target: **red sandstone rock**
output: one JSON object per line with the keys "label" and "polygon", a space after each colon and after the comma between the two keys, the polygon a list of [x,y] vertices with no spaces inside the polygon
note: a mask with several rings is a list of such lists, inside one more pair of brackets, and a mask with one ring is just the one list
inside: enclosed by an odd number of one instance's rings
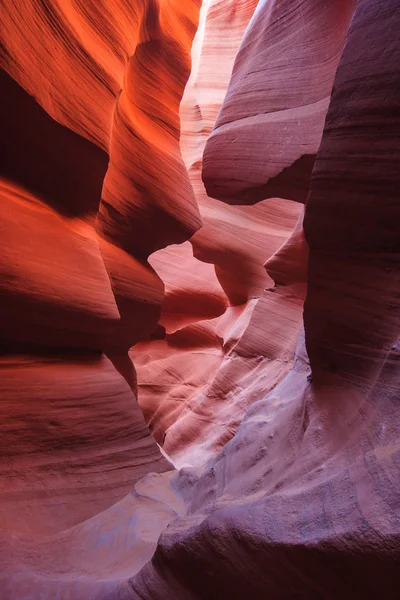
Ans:
{"label": "red sandstone rock", "polygon": [[[147,256],[158,248],[187,239],[201,224],[196,203],[179,151],[179,103],[190,68],[190,43],[195,31],[198,8],[196,0],[172,7],[165,3],[141,0],[129,11],[122,1],[98,9],[95,3],[52,2],[50,7],[38,6],[32,1],[19,6],[15,1],[4,4],[1,28],[5,48],[1,65],[14,80],[4,74],[8,101],[2,112],[3,134],[11,138],[10,151],[3,167],[3,176],[25,187],[64,216],[74,216],[92,223],[97,218],[96,228],[103,239],[134,257],[130,265],[126,254],[121,267],[112,259],[113,249],[102,243],[119,309],[123,303],[121,319],[126,340],[111,343],[127,350],[135,341],[150,334],[156,325],[162,298],[160,285],[155,278],[147,292],[152,273],[146,262]],[[124,281],[128,282],[127,269],[131,271],[132,286],[121,293],[121,269],[125,270]],[[128,312],[135,315],[142,331],[133,331]],[[62,158],[54,149],[59,147],[63,149]],[[164,91],[159,95],[160,84]]]}
{"label": "red sandstone rock", "polygon": [[[26,157],[13,172],[14,159],[2,188],[8,206],[16,208],[19,216],[7,211],[4,235],[10,237],[4,266],[10,325],[5,327],[8,356],[2,357],[0,407],[3,414],[0,555],[0,588],[3,600],[68,598],[72,600],[152,600],[250,598],[397,598],[400,594],[398,567],[400,549],[398,456],[399,342],[398,152],[399,22],[399,0],[359,1],[337,74],[305,217],[305,234],[310,247],[309,263],[299,204],[269,200],[285,216],[266,225],[260,213],[221,208],[214,215],[214,235],[206,221],[204,240],[193,248],[216,265],[220,287],[211,267],[191,257],[187,247],[162,250],[149,260],[166,281],[166,298],[159,328],[155,328],[161,302],[161,282],[147,262],[147,254],[160,246],[186,238],[198,226],[198,215],[184,173],[180,188],[176,95],[168,90],[159,104],[154,99],[154,82],[145,71],[143,88],[122,93],[109,147],[113,82],[121,81],[125,59],[139,40],[144,44],[128,67],[133,79],[158,57],[173,80],[179,53],[190,45],[186,5],[177,0],[149,2],[133,6],[54,3],[51,10],[29,3],[18,11],[8,2],[4,29],[9,34],[7,66],[25,90],[35,90],[47,112],[87,139],[88,145],[69,137],[67,165],[78,150],[84,165],[72,189],[80,189],[86,168],[94,175],[87,206],[57,189],[53,183],[31,175]],[[129,343],[151,334],[153,339],[132,350],[142,382],[148,364],[154,404],[148,412],[155,432],[180,465],[186,461],[198,466],[139,478],[145,472],[170,468],[148,435],[134,398],[135,373],[126,351]],[[19,291],[43,329],[47,357],[27,314],[20,335],[11,336],[19,305],[10,310]],[[237,255],[221,277],[222,260],[230,253],[239,254],[245,214],[255,242],[243,243],[245,275],[234,276]],[[97,236],[93,227],[104,157],[95,147],[112,148]],[[171,412],[177,389],[192,385],[204,394]],[[277,239],[265,241],[266,289],[263,293],[258,270],[263,232]],[[302,335],[293,361],[306,285],[305,338],[311,361],[311,372]],[[171,132],[162,137],[158,109],[165,118],[165,98],[170,99]],[[54,324],[64,320],[59,339],[69,350],[69,359],[54,348]],[[61,296],[61,276],[51,264],[49,247],[66,274],[67,291]],[[234,224],[225,230],[226,244],[214,238],[228,214]],[[22,254],[21,229],[33,247],[32,257]],[[176,263],[193,267],[182,284]],[[218,204],[199,200],[201,216]],[[48,320],[36,309],[49,301]],[[52,147],[43,143],[38,165]],[[164,404],[154,400],[163,393],[172,395]],[[250,265],[257,265],[257,276],[249,277]],[[150,130],[158,144],[144,140]],[[134,122],[137,126],[137,149],[133,144]],[[146,101],[154,121],[142,109]],[[48,138],[60,140],[58,128]],[[9,354],[14,342],[20,354]],[[106,349],[114,365],[100,353]],[[86,350],[96,343],[97,355]],[[97,109],[91,121],[90,104]]]}
{"label": "red sandstone rock", "polygon": [[172,333],[185,326],[199,321],[208,320],[221,316],[228,307],[228,300],[215,274],[213,266],[197,260],[193,256],[193,252],[190,242],[172,246],[153,254],[150,258],[150,262],[165,284],[165,293],[160,324],[166,328],[167,333]]}
{"label": "red sandstone rock", "polygon": [[2,427],[1,456],[0,529],[39,536],[60,532],[95,515],[123,497],[137,480],[150,470],[163,471],[169,468],[167,461],[161,456],[145,425],[144,420],[135,398],[128,385],[105,357],[93,355],[71,357],[67,355],[34,357],[12,355],[1,360],[0,371],[0,407]]}
{"label": "red sandstone rock", "polygon": [[[181,247],[161,251],[150,258],[164,280],[172,282],[171,259],[189,274],[184,280],[176,275],[173,288],[167,285],[167,309],[177,311],[162,315],[161,321],[168,326],[164,341],[143,342],[132,349],[131,355],[138,369],[139,400],[145,416],[156,438],[177,465],[202,465],[207,457],[212,457],[234,434],[248,406],[260,399],[282,379],[291,367],[301,323],[302,302],[304,297],[307,253],[303,251],[304,240],[297,232],[288,246],[283,248],[284,258],[282,262],[279,252],[267,262],[267,269],[280,267],[279,289],[271,284],[260,299],[255,298],[242,305],[227,308],[220,305],[226,311],[218,318],[206,313],[219,292],[210,274],[211,267],[188,256]],[[183,315],[179,296],[193,293]],[[297,279],[293,276],[290,254],[296,255]],[[202,293],[195,289],[192,283],[204,285]],[[202,310],[203,320],[198,320]]]}
{"label": "red sandstone rock", "polygon": [[195,258],[215,265],[217,276],[232,305],[245,304],[249,298],[258,297],[269,282],[263,264],[284,240],[293,225],[299,210],[294,203],[284,204],[278,199],[268,205],[261,205],[255,209],[244,207],[232,208],[208,197],[201,179],[202,157],[205,144],[220,110],[228,85],[235,56],[243,34],[256,6],[254,1],[213,0],[203,3],[200,15],[199,27],[194,40],[192,51],[193,68],[183,96],[180,111],[182,125],[181,146],[183,156],[200,210],[203,226],[191,239]]}
{"label": "red sandstone rock", "polygon": [[[203,0],[200,12],[198,28],[193,41],[192,52],[192,66],[190,76],[187,83],[180,107],[180,114],[182,123],[181,142],[183,156],[193,183],[193,176],[191,172],[198,161],[201,161],[204,146],[211,132],[223,102],[228,87],[235,58],[245,30],[259,0]],[[197,198],[200,191],[194,186]]]}
{"label": "red sandstone rock", "polygon": [[12,183],[3,181],[0,187],[2,214],[0,222],[2,247],[1,266],[1,310],[3,317],[0,325],[3,342],[9,344],[18,342],[50,347],[101,350],[118,322],[120,317],[97,241],[95,232],[91,226],[75,218],[64,219],[58,213],[26,191]]}
{"label": "red sandstone rock", "polygon": [[[193,193],[180,155],[178,106],[190,68],[190,47],[198,15],[198,2],[138,2],[129,7],[124,3],[61,2],[40,3],[32,1],[2,3],[1,134],[7,146],[1,172],[2,217],[0,221],[2,250],[1,268],[2,350],[0,405],[2,424],[0,472],[1,572],[0,597],[16,599],[28,594],[51,598],[65,594],[65,579],[83,578],[100,568],[111,573],[117,556],[114,551],[106,564],[100,557],[105,539],[115,539],[112,515],[124,514],[122,528],[127,531],[136,510],[138,522],[152,511],[153,526],[143,526],[136,532],[138,569],[151,555],[160,531],[176,513],[145,495],[139,501],[129,495],[132,485],[146,473],[169,471],[172,467],[150,435],[132,390],[136,388],[135,369],[126,352],[132,344],[151,335],[159,319],[165,286],[146,260],[152,250],[187,239],[201,224]],[[92,542],[92,568],[84,559]],[[131,543],[118,546],[121,557]],[[85,600],[93,593],[83,583]],[[28,573],[27,588],[18,586]],[[166,87],[160,98],[161,76]],[[97,516],[113,505],[106,517]]]}

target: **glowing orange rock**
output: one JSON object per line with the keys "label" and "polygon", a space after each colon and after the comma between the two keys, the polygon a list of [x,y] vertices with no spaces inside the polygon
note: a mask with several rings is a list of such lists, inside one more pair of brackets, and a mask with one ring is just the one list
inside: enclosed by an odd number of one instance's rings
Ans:
{"label": "glowing orange rock", "polygon": [[[2,139],[7,145],[2,167],[0,189],[2,204],[0,278],[2,351],[0,389],[2,422],[0,535],[6,549],[16,543],[15,552],[1,552],[1,593],[15,598],[25,594],[18,574],[4,582],[3,573],[21,573],[30,563],[29,593],[56,595],[43,581],[43,573],[49,570],[30,549],[31,542],[46,562],[61,556],[58,578],[75,569],[65,556],[66,543],[74,554],[76,536],[82,535],[93,518],[112,505],[132,506],[129,496],[134,482],[150,472],[165,472],[173,468],[148,432],[135,395],[135,370],[127,351],[133,343],[150,336],[158,323],[165,286],[147,261],[148,254],[161,247],[188,239],[202,223],[180,152],[178,107],[190,68],[190,49],[198,18],[198,2],[158,1],[116,2],[5,2],[2,6],[1,30],[2,42],[1,66],[2,108],[0,116]],[[140,535],[142,545],[138,568],[150,555],[160,531],[175,514],[169,508],[154,512],[154,528]],[[135,503],[140,516],[153,500]],[[100,550],[104,538],[97,537]],[[101,565],[100,557],[92,565]]]}

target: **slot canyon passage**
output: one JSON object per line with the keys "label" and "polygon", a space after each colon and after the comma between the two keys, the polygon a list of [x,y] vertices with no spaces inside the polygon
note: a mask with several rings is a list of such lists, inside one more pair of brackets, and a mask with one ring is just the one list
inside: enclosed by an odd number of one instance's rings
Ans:
{"label": "slot canyon passage", "polygon": [[398,599],[400,593],[400,0],[142,0],[1,0],[1,134],[0,301],[0,600],[137,600]]}

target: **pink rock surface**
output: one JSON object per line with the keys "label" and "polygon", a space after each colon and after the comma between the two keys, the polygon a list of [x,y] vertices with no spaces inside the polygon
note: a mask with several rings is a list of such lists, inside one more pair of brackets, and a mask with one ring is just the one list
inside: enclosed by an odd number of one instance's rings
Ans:
{"label": "pink rock surface", "polygon": [[[302,207],[295,202],[274,198],[255,207],[232,207],[207,197],[201,179],[201,159],[205,143],[220,109],[240,40],[255,7],[255,2],[223,2],[219,1],[203,2],[198,28],[192,48],[192,72],[185,89],[180,109],[182,127],[181,148],[200,210],[203,226],[191,239],[193,255],[189,247],[171,247],[151,255],[150,261],[166,285],[166,294],[160,322],[166,329],[165,339],[141,343],[132,350],[131,355],[137,367],[140,403],[153,434],[176,464],[199,464],[217,452],[235,432],[247,406],[263,396],[290,368],[300,324],[301,300],[305,290],[292,292],[293,309],[289,301],[288,309],[294,333],[294,344],[287,330],[286,318],[277,310],[274,292],[269,294],[263,291],[275,287],[263,265],[289,237]],[[261,343],[258,330],[269,309],[275,317],[267,336],[276,331],[278,322],[282,324],[282,336],[269,346]],[[294,324],[292,309],[296,312],[298,323]],[[257,300],[262,296],[263,300],[255,310]],[[245,339],[242,353],[241,336]],[[218,71],[214,68],[218,56]],[[280,357],[286,348],[285,358]]]}
{"label": "pink rock surface", "polygon": [[[2,424],[0,472],[1,598],[52,598],[70,593],[62,586],[95,573],[111,574],[122,555],[137,554],[137,570],[150,558],[160,531],[176,513],[148,496],[131,495],[132,485],[148,473],[171,472],[172,466],[151,436],[137,402],[135,370],[127,351],[136,341],[148,338],[158,324],[165,287],[146,259],[152,250],[187,239],[202,224],[179,148],[179,104],[190,68],[190,46],[198,22],[198,2],[138,2],[132,7],[123,2],[31,2],[4,2],[2,8],[1,100],[0,123],[4,148],[0,188],[3,211],[0,221],[2,253],[0,264],[1,347],[0,406]],[[129,539],[102,560],[104,540],[118,539],[118,532],[136,529],[135,522],[142,523],[134,536],[138,544],[133,551]],[[161,98],[158,92],[161,80],[168,86]],[[93,594],[83,581],[85,599]],[[154,525],[144,525],[151,511]],[[121,530],[113,526],[122,514]]]}
{"label": "pink rock surface", "polygon": [[[234,434],[248,406],[259,400],[283,378],[291,367],[301,325],[302,304],[305,292],[307,252],[301,230],[295,231],[285,247],[266,263],[267,271],[279,270],[279,286],[275,288],[273,280],[260,298],[253,298],[244,304],[229,307],[221,301],[219,305],[215,303],[219,290],[215,276],[213,282],[211,266],[193,259],[188,248],[183,254],[181,246],[164,250],[152,256],[151,260],[163,279],[167,281],[165,306],[174,312],[162,314],[160,322],[166,326],[165,339],[137,344],[130,354],[137,368],[140,405],[155,437],[176,465],[202,465],[207,457],[212,457]],[[178,276],[171,287],[171,257],[175,264],[189,274],[184,281]],[[185,299],[190,291],[192,295],[182,314],[183,303],[179,299],[180,293]],[[206,314],[212,305],[222,313]],[[296,261],[296,276],[290,261],[292,255]]]}
{"label": "pink rock surface", "polygon": [[[313,174],[312,185],[304,223],[305,234],[310,247],[309,288],[305,309],[306,342],[314,372],[327,371],[345,377],[350,385],[364,386],[370,395],[375,384],[379,386],[383,372],[394,367],[398,358],[399,323],[398,319],[399,261],[400,240],[399,235],[398,169],[399,149],[396,136],[400,123],[397,92],[400,79],[397,58],[400,46],[394,32],[399,14],[398,2],[386,2],[380,7],[361,1],[350,29],[349,40],[336,76],[322,142]],[[366,40],[373,35],[388,41],[379,45],[367,44]],[[363,64],[362,69],[355,71],[355,61]],[[351,131],[351,136],[343,136],[343,131]]]}
{"label": "pink rock surface", "polygon": [[191,239],[194,254],[198,259],[215,265],[217,276],[232,305],[245,304],[249,298],[258,297],[269,282],[263,264],[284,241],[293,227],[300,210],[293,202],[286,203],[278,198],[269,203],[262,203],[257,208],[239,207],[230,207],[207,196],[201,177],[203,150],[221,108],[230,79],[232,69],[239,44],[257,3],[253,1],[212,0],[203,3],[200,14],[199,27],[194,40],[192,51],[192,70],[180,105],[181,125],[181,145],[182,153],[199,206],[203,226]]}
{"label": "pink rock surface", "polygon": [[171,467],[161,454],[149,433],[132,391],[107,358],[100,356],[22,356],[12,355],[1,359],[1,399],[0,406],[2,427],[1,448],[1,493],[0,529],[39,537],[63,531],[100,512],[123,497],[137,480],[151,470],[162,472]]}
{"label": "pink rock surface", "polygon": [[204,152],[203,179],[209,196],[234,204],[252,204],[265,198],[278,196],[304,202],[307,197],[312,169],[321,138],[335,72],[343,47],[348,26],[356,0],[339,0],[335,2],[320,0],[275,0],[271,1],[261,0],[247,29],[235,60],[232,76],[224,103]]}

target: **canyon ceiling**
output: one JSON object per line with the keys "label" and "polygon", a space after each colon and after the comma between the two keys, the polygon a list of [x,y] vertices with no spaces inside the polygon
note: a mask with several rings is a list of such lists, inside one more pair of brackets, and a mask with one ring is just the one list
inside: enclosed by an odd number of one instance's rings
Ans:
{"label": "canyon ceiling", "polygon": [[3,0],[0,9],[1,51],[0,382],[0,600],[223,600],[400,598],[400,0],[156,0]]}

